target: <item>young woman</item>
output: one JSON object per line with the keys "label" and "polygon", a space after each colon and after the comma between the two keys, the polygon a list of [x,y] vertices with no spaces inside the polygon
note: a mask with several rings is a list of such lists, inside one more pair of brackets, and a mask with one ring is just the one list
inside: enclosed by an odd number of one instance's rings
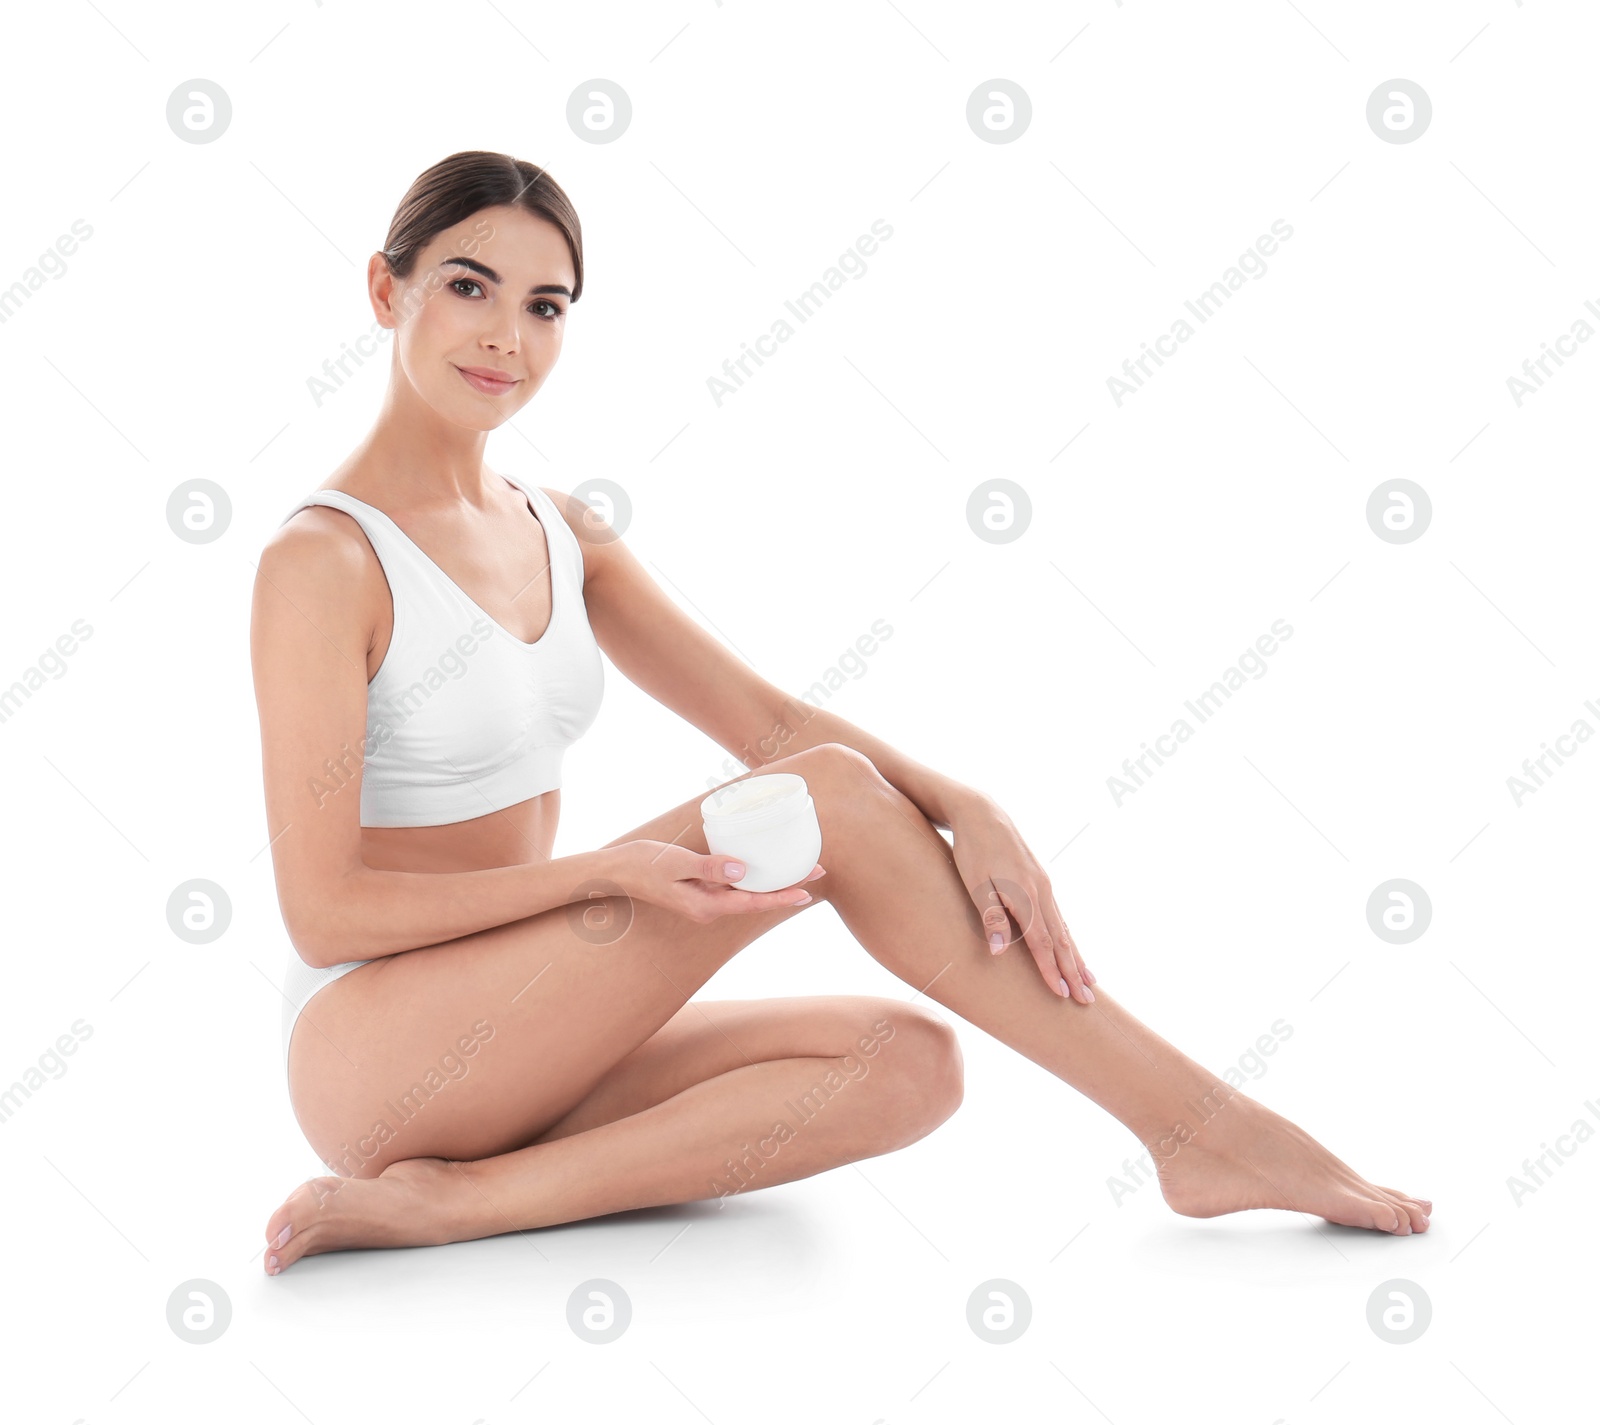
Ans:
{"label": "young woman", "polygon": [[[1165,1201],[1187,1216],[1273,1206],[1398,1235],[1426,1230],[1431,1203],[1367,1182],[1302,1131],[1189,1059],[1123,1009],[1084,966],[1042,867],[999,805],[831,713],[803,706],[750,670],[664,596],[610,525],[584,502],[484,467],[485,436],[529,403],[553,367],[584,278],[580,223],[567,197],[542,169],[502,154],[471,151],[450,156],[415,180],[367,272],[376,320],[394,333],[388,393],[372,431],[329,480],[291,509],[261,554],[250,630],[274,871],[293,958],[285,982],[285,1052],[290,1099],[306,1137],[333,1174],[298,1186],[268,1218],[263,1266],[273,1275],[305,1255],[345,1248],[445,1243],[779,1184],[912,1144],[946,1119],[963,1097],[959,1042],[930,999],[1005,1042],[1115,1115],[1152,1151]],[[602,693],[601,649],[624,675],[753,768],[802,774],[817,807],[827,864],[788,890],[742,891],[737,865],[707,854],[696,795],[598,849],[553,859],[563,751],[592,725]],[[911,988],[908,996],[699,1001],[692,996],[734,955],[817,899],[829,902],[864,949]]]}

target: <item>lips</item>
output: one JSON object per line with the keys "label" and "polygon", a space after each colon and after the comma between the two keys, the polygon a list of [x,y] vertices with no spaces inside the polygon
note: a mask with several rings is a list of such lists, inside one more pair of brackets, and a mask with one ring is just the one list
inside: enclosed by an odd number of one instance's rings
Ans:
{"label": "lips", "polygon": [[457,370],[469,384],[481,392],[491,395],[501,395],[511,390],[520,381],[509,373],[490,368],[466,367],[457,366]]}

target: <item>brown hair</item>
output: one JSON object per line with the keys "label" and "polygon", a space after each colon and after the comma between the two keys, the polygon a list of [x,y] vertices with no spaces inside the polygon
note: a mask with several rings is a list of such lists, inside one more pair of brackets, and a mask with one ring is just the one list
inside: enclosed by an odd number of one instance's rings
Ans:
{"label": "brown hair", "polygon": [[382,252],[396,278],[409,279],[424,246],[440,232],[491,206],[517,206],[554,224],[564,235],[571,255],[575,279],[571,300],[576,302],[583,290],[584,271],[581,228],[575,208],[566,194],[543,168],[503,153],[487,151],[461,151],[441,160],[416,178],[395,211]]}

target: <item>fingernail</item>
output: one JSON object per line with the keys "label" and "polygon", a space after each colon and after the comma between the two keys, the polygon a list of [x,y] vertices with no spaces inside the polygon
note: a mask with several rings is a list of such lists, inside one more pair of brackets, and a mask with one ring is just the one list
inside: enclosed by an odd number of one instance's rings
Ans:
{"label": "fingernail", "polygon": [[1084,991],[1086,1002],[1093,1003],[1096,997],[1091,989],[1085,984]]}
{"label": "fingernail", "polygon": [[989,942],[992,953],[998,954],[1004,947],[1004,937],[998,932],[992,932],[989,937]]}
{"label": "fingernail", "polygon": [[806,877],[807,881],[816,879],[826,874],[825,869],[819,865],[813,868],[813,871]]}
{"label": "fingernail", "polygon": [[724,874],[731,878],[737,878],[742,877],[745,873],[745,867],[741,863],[730,861],[725,863]]}
{"label": "fingernail", "polygon": [[804,905],[810,903],[813,899],[811,895],[803,892],[800,898],[791,903],[795,905]]}
{"label": "fingernail", "polygon": [[286,1224],[273,1243],[273,1247],[281,1249],[285,1245],[292,1235],[292,1224]]}
{"label": "fingernail", "polygon": [[279,1260],[277,1256],[274,1255],[269,1257],[269,1266],[275,1273],[279,1265]]}
{"label": "fingernail", "polygon": [[1060,988],[1060,992],[1064,997],[1069,995],[1069,989],[1067,983],[1064,978],[1059,978],[1058,983]]}

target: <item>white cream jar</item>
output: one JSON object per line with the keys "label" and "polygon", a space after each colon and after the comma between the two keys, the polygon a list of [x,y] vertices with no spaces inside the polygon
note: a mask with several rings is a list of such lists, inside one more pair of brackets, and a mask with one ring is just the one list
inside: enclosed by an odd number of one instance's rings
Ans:
{"label": "white cream jar", "polygon": [[803,880],[818,863],[822,842],[820,825],[804,779],[795,773],[757,774],[719,789],[701,802],[701,813],[709,852],[739,860],[747,867],[745,876],[728,884],[739,890],[768,891],[790,887]]}

